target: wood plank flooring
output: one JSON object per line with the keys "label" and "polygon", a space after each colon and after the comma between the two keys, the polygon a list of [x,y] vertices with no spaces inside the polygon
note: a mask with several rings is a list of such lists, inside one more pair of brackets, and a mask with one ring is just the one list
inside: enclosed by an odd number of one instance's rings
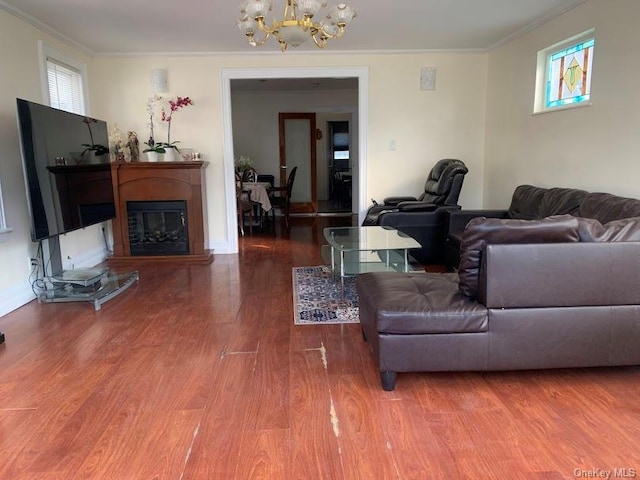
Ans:
{"label": "wood plank flooring", "polygon": [[89,303],[41,304],[33,302],[0,319],[0,330],[6,333],[6,343],[0,346],[0,479],[172,479],[531,479],[632,478],[640,474],[640,373],[639,367],[496,373],[400,374],[394,392],[383,392],[371,355],[357,325],[293,326],[291,267],[321,264],[319,246],[325,225],[345,223],[345,219],[292,219],[290,228],[241,238],[239,255],[217,255],[209,266],[140,265],[140,283],[96,312]]}

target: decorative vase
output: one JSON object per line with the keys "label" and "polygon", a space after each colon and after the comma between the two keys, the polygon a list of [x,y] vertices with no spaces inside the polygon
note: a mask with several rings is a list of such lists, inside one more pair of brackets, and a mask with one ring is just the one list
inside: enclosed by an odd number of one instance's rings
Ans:
{"label": "decorative vase", "polygon": [[154,151],[150,151],[148,152],[144,152],[146,153],[147,161],[150,162],[158,162],[158,156],[159,156],[158,152]]}

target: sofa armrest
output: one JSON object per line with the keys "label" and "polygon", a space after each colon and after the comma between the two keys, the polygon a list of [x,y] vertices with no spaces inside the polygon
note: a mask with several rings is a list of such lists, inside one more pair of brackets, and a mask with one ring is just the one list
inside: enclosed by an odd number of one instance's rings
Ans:
{"label": "sofa armrest", "polygon": [[417,201],[402,201],[397,206],[398,210],[404,212],[432,212],[439,208],[439,205]]}
{"label": "sofa armrest", "polygon": [[384,207],[385,206],[397,206],[399,203],[407,201],[417,201],[417,197],[405,196],[398,196],[396,197],[388,197],[383,200]]}
{"label": "sofa armrest", "polygon": [[508,210],[458,210],[449,212],[449,217],[448,232],[451,233],[457,234],[461,236],[467,224],[473,219],[478,217],[497,218],[508,218]]}
{"label": "sofa armrest", "polygon": [[487,245],[479,275],[479,301],[489,308],[536,308],[631,305],[640,305],[640,289],[631,287],[640,285],[640,270],[637,266],[640,255],[640,242],[600,242],[594,243],[501,244]]}
{"label": "sofa armrest", "polygon": [[459,209],[459,206],[439,206],[432,210],[428,210],[410,211],[403,211],[398,208],[381,211],[378,224],[382,226],[384,225],[391,226],[395,228],[402,224],[420,226],[429,226],[435,224],[445,226],[446,222],[446,218],[449,212]]}
{"label": "sofa armrest", "polygon": [[447,206],[438,208],[432,211],[402,211],[396,210],[380,212],[377,224],[381,226],[391,226],[410,236],[419,242],[422,248],[411,251],[412,256],[419,262],[423,264],[443,264],[444,243],[446,231],[447,211],[454,209],[459,209],[459,206]]}

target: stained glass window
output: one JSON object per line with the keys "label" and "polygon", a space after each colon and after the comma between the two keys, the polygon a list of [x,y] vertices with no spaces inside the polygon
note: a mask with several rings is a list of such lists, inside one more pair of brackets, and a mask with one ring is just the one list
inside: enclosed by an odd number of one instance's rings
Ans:
{"label": "stained glass window", "polygon": [[590,99],[592,69],[594,46],[595,42],[593,37],[552,53],[548,56],[545,108],[552,108],[586,101]]}

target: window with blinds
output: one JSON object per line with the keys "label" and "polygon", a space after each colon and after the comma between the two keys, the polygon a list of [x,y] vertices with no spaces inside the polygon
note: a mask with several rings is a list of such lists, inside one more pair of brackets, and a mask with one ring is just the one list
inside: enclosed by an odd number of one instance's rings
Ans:
{"label": "window with blinds", "polygon": [[48,57],[46,61],[48,86],[50,101],[50,106],[56,108],[74,113],[81,114],[85,114],[82,85],[82,75],[79,70]]}

